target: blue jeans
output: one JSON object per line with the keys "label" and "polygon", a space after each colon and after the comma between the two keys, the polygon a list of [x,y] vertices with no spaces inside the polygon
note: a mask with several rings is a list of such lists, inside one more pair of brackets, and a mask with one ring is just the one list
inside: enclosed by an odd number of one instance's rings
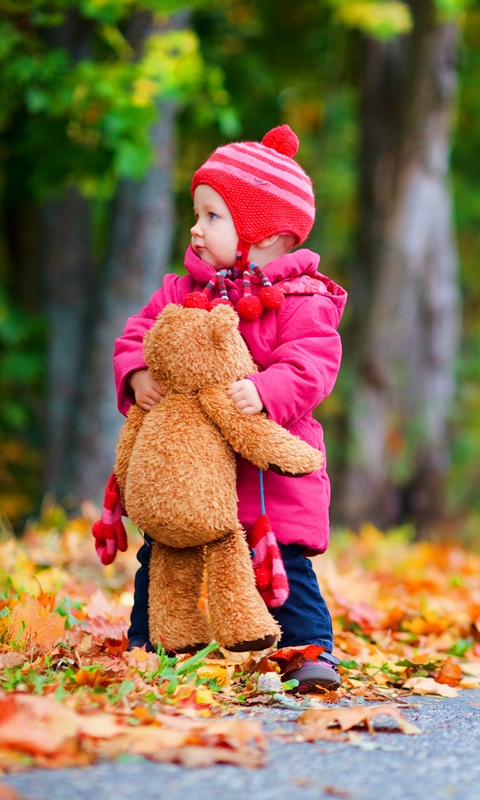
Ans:
{"label": "blue jeans", "polygon": [[[269,609],[282,628],[282,637],[278,644],[279,648],[312,644],[322,645],[331,653],[333,646],[333,637],[331,617],[320,591],[317,579],[310,560],[303,556],[305,546],[297,544],[284,545],[279,544],[290,587],[289,597],[282,607]],[[134,603],[131,614],[131,623],[128,633],[129,640],[134,644],[149,641],[148,616],[149,563],[151,550],[151,538],[145,534],[145,542],[140,549],[137,557],[141,565],[135,577]]]}

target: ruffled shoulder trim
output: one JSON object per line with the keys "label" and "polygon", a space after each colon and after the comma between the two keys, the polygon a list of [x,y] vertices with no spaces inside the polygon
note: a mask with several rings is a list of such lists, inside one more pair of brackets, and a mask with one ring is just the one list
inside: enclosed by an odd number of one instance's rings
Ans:
{"label": "ruffled shoulder trim", "polygon": [[300,276],[275,283],[275,285],[282,289],[285,295],[308,295],[329,293],[329,291],[322,279],[322,276],[314,277],[307,275],[300,275]]}

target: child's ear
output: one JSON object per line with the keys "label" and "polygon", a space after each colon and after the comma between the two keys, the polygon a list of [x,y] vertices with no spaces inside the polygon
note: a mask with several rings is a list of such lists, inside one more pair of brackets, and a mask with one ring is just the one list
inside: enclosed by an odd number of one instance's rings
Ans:
{"label": "child's ear", "polygon": [[209,314],[209,321],[212,339],[215,345],[221,347],[231,338],[233,332],[237,329],[239,320],[235,311],[229,306],[222,304],[218,304]]}

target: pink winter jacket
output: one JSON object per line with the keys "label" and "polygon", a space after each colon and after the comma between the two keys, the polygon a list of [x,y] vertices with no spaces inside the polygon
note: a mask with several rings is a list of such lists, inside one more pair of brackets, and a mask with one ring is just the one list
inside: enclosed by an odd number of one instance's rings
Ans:
{"label": "pink winter jacket", "polygon": [[[322,426],[312,417],[312,410],[331,393],[338,373],[341,357],[341,344],[337,329],[348,296],[343,289],[317,271],[320,257],[306,248],[282,256],[264,267],[264,272],[272,283],[280,284],[285,292],[285,304],[277,311],[265,310],[256,321],[240,321],[239,329],[259,369],[258,373],[248,377],[254,382],[270,418],[324,453]],[[328,544],[330,487],[325,467],[310,475],[297,478],[283,477],[269,471],[264,475],[265,505],[278,541],[284,544],[297,543],[305,545],[307,553],[324,552]],[[143,337],[165,305],[171,302],[180,303],[188,292],[203,289],[214,273],[214,268],[202,261],[189,246],[185,258],[186,276],[165,275],[162,285],[139,314],[128,319],[124,332],[115,342],[114,365],[119,411],[126,414],[135,397],[127,379],[130,372],[146,367],[143,357]],[[238,456],[237,467],[237,489],[239,501],[239,520],[248,531],[260,514],[259,471],[249,462]],[[234,305],[243,294],[242,280],[226,281],[229,297]],[[261,287],[256,276],[252,280],[252,293],[256,295]]]}

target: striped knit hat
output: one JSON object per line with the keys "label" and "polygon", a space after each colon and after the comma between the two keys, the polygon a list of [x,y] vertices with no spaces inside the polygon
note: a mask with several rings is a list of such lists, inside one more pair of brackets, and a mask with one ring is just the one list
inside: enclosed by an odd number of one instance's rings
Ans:
{"label": "striped knit hat", "polygon": [[192,195],[198,184],[205,184],[216,190],[226,203],[232,216],[242,249],[276,234],[293,234],[298,245],[304,242],[311,230],[315,215],[314,197],[311,180],[293,158],[298,150],[299,139],[287,124],[268,131],[261,143],[255,142],[233,143],[217,148],[207,161],[194,173],[191,189]]}

